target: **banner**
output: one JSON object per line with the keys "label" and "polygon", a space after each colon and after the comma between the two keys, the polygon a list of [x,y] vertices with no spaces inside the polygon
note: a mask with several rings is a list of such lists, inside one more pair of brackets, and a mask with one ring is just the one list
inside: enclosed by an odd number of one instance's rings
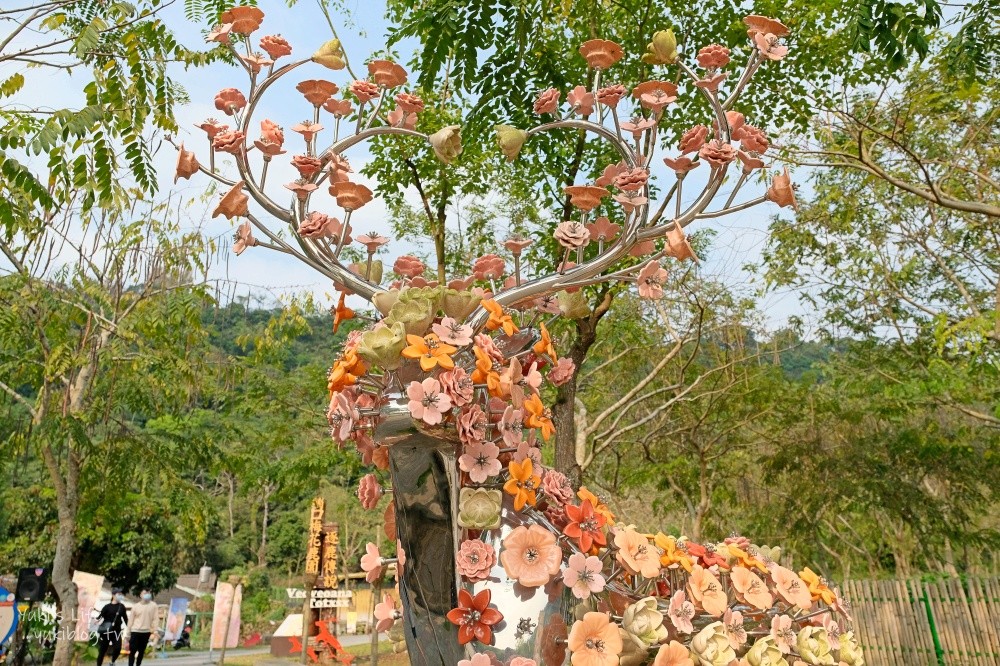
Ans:
{"label": "banner", "polygon": [[[240,620],[242,593],[242,585],[236,586],[220,581],[217,585],[212,625],[211,644],[212,649],[221,649],[225,640],[227,648],[234,648],[238,645],[240,630]],[[226,640],[226,623],[229,618],[229,627],[228,640]]]}
{"label": "banner", "polygon": [[0,586],[0,646],[5,645],[13,636],[16,630],[18,618],[18,612],[15,600],[15,595],[4,588]]}
{"label": "banner", "polygon": [[79,642],[90,642],[90,633],[91,616],[97,602],[104,583],[104,576],[96,575],[79,571],[75,571],[72,578],[77,587],[77,618],[74,641]]}
{"label": "banner", "polygon": [[168,642],[176,641],[181,635],[183,631],[189,602],[188,598],[171,598],[166,620],[166,626],[163,641]]}

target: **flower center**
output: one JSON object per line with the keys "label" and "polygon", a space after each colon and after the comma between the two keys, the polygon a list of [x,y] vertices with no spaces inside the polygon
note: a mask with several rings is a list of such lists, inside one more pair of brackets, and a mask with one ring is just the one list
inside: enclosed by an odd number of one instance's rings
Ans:
{"label": "flower center", "polygon": [[586,647],[591,650],[595,650],[601,652],[603,652],[605,648],[605,645],[604,641],[600,639],[588,638],[585,643]]}
{"label": "flower center", "polygon": [[591,518],[580,523],[580,530],[587,532],[593,532],[597,530],[597,523],[595,519]]}
{"label": "flower center", "polygon": [[527,562],[531,563],[535,562],[538,558],[539,554],[536,548],[529,548],[525,550],[524,558]]}
{"label": "flower center", "polygon": [[594,580],[594,576],[593,572],[588,569],[584,569],[583,571],[579,572],[579,580],[582,582],[589,583]]}
{"label": "flower center", "polygon": [[486,456],[484,454],[480,454],[476,459],[476,465],[482,467],[486,466],[490,459]]}
{"label": "flower center", "polygon": [[467,612],[465,616],[465,624],[478,624],[481,618],[481,613],[477,610],[472,609]]}
{"label": "flower center", "polygon": [[480,560],[480,557],[477,553],[473,553],[468,556],[469,561],[474,564],[478,564]]}
{"label": "flower center", "polygon": [[439,397],[437,394],[426,394],[423,398],[421,402],[424,407],[429,407],[434,406],[438,403]]}

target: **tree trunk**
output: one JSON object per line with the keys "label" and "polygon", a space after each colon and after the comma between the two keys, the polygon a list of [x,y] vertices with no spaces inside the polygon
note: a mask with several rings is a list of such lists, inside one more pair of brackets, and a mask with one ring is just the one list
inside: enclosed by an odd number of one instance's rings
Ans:
{"label": "tree trunk", "polygon": [[[70,666],[73,656],[77,609],[77,588],[72,579],[72,561],[76,546],[77,524],[79,505],[78,485],[79,473],[79,458],[71,445],[66,460],[66,474],[53,479],[57,492],[58,516],[58,528],[55,553],[51,573],[51,579],[58,599],[59,609],[58,615],[59,623],[53,666]],[[54,453],[47,445],[42,451],[51,474],[60,471]]]}
{"label": "tree trunk", "polygon": [[258,566],[262,568],[266,567],[267,558],[266,554],[268,534],[269,510],[269,498],[272,493],[272,487],[268,483],[263,490],[263,511],[260,544],[257,554]]}

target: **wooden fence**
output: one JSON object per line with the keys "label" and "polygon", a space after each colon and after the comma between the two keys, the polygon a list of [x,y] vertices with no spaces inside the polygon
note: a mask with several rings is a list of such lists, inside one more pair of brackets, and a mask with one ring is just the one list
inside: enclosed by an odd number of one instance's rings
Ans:
{"label": "wooden fence", "polygon": [[951,579],[934,582],[891,580],[860,580],[846,581],[844,591],[851,603],[856,637],[864,649],[866,664],[873,666],[1000,666],[1000,578],[972,578],[964,580]]}

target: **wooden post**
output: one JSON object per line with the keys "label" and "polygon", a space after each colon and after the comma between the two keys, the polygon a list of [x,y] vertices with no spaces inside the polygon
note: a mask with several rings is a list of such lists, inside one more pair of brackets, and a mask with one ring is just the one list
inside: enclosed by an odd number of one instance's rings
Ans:
{"label": "wooden post", "polygon": [[305,598],[303,603],[302,618],[302,635],[301,639],[302,647],[299,663],[306,664],[308,659],[307,646],[310,630],[312,616],[311,599],[311,592],[313,591],[316,580],[316,576],[307,574],[304,581],[305,591]]}
{"label": "wooden post", "polygon": [[371,613],[370,628],[372,633],[371,642],[371,653],[370,660],[372,666],[377,666],[378,661],[379,643],[379,636],[376,625],[375,612],[375,606],[379,599],[382,580],[381,576],[372,584]]}

